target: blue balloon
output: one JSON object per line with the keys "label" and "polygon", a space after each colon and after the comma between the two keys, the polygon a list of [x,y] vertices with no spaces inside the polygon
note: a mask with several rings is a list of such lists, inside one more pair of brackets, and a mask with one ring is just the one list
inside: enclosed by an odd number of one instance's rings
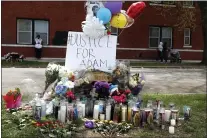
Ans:
{"label": "blue balloon", "polygon": [[97,18],[99,18],[99,20],[103,21],[103,24],[108,24],[106,23],[110,22],[111,18],[112,15],[110,10],[106,8],[100,8],[97,12]]}

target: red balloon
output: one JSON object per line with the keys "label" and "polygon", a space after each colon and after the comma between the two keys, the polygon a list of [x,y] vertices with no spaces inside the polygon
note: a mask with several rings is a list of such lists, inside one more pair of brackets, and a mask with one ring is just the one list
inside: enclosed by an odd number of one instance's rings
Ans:
{"label": "red balloon", "polygon": [[146,6],[144,2],[137,2],[135,3],[134,3],[129,7],[127,11],[127,15],[134,19],[139,16]]}

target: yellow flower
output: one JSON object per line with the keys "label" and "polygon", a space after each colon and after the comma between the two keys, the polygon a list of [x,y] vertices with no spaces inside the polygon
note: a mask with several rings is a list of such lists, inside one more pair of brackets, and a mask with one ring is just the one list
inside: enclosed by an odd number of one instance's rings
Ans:
{"label": "yellow flower", "polygon": [[31,123],[34,124],[37,122],[33,120],[32,119]]}

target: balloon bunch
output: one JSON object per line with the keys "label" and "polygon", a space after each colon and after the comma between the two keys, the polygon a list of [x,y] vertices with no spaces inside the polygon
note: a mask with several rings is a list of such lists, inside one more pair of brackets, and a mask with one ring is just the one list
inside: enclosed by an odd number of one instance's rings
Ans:
{"label": "balloon bunch", "polygon": [[86,19],[87,20],[82,22],[82,29],[84,34],[92,38],[99,38],[106,35],[110,35],[111,33],[111,27],[124,29],[129,27],[133,25],[134,22],[146,6],[144,2],[138,2],[134,3],[129,7],[127,11],[122,10],[123,1],[114,1],[100,2],[88,1],[87,3],[86,1],[86,6],[87,12]]}

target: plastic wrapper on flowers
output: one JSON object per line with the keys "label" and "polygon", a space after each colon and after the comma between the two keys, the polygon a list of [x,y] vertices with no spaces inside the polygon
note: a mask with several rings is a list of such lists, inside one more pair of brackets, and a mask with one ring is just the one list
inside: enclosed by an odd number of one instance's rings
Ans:
{"label": "plastic wrapper on flowers", "polygon": [[6,104],[6,108],[10,109],[15,108],[17,108],[21,106],[22,98],[22,96],[19,89],[17,87],[15,91],[10,91],[4,96],[3,97],[4,100]]}
{"label": "plastic wrapper on flowers", "polygon": [[145,83],[145,77],[143,73],[139,73],[141,74],[137,74],[130,76],[129,83],[129,88],[131,89],[131,93],[136,96],[137,95],[140,93]]}
{"label": "plastic wrapper on flowers", "polygon": [[45,71],[45,75],[46,79],[45,84],[45,91],[49,86],[49,85],[53,83],[54,81],[58,79],[59,69],[60,65],[58,65],[54,63],[49,63]]}

